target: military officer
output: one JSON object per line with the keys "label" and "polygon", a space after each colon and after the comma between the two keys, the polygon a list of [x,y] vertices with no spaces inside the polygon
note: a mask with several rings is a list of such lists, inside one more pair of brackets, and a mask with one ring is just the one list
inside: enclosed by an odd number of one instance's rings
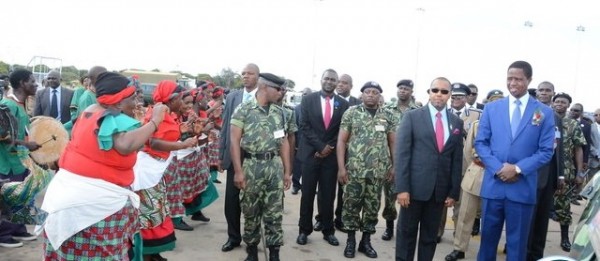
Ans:
{"label": "military officer", "polygon": [[[247,246],[246,250],[248,255],[245,261],[258,261],[258,255],[257,246],[260,241],[260,226],[263,221],[265,228],[265,243],[269,249],[269,260],[274,261],[279,261],[279,249],[283,244],[282,216],[283,208],[283,191],[290,188],[291,182],[290,147],[286,136],[288,131],[285,121],[285,114],[282,108],[275,103],[281,96],[281,90],[285,81],[275,75],[268,73],[261,73],[259,76],[256,100],[240,105],[233,114],[231,121],[231,156],[235,170],[234,181],[235,186],[241,190],[241,206],[245,221],[243,239]],[[243,165],[241,158],[244,158]]]}
{"label": "military officer", "polygon": [[[465,258],[465,253],[468,248],[469,241],[471,237],[473,225],[479,211],[481,203],[480,193],[483,176],[484,168],[482,163],[479,159],[473,146],[479,121],[477,120],[472,123],[466,138],[463,153],[464,161],[469,163],[468,167],[464,173],[461,183],[460,207],[455,206],[455,209],[459,209],[458,214],[453,244],[454,244],[454,250],[444,258],[447,261],[454,261]],[[485,99],[489,102],[503,98],[503,92],[499,90],[491,90]]]}
{"label": "military officer", "polygon": [[[396,127],[399,125],[405,112],[419,108],[413,101],[412,97],[414,84],[412,80],[408,79],[402,79],[397,84],[397,103],[386,105],[385,108],[391,111],[394,115]],[[382,236],[382,240],[388,241],[392,239],[394,231],[394,222],[397,218],[398,212],[396,208],[396,197],[394,181],[394,174],[389,179],[385,179],[383,183],[384,203],[384,207],[382,215],[386,222],[386,228]]]}
{"label": "military officer", "polygon": [[586,144],[585,138],[578,122],[566,116],[566,112],[572,102],[572,98],[567,93],[557,93],[552,99],[554,112],[562,118],[563,128],[563,141],[564,177],[559,177],[558,191],[555,194],[555,208],[557,220],[560,224],[561,232],[561,247],[564,251],[569,252],[571,247],[570,241],[568,237],[569,230],[569,226],[572,222],[572,217],[570,209],[570,204],[573,192],[577,186],[581,184],[585,175],[583,171],[583,148]]}
{"label": "military officer", "polygon": [[[383,181],[393,175],[392,154],[394,146],[396,123],[395,116],[390,110],[380,107],[378,103],[381,95],[382,89],[378,83],[371,81],[364,84],[361,88],[363,103],[349,108],[343,115],[337,142],[338,181],[344,186],[342,217],[344,228],[348,234],[347,244],[343,256],[350,258],[354,257],[356,248],[355,232],[360,229],[363,233],[357,250],[372,258],[377,258],[377,253],[373,248],[370,241],[370,235],[375,233],[375,227],[377,223],[380,204],[381,190]],[[360,214],[362,210],[362,220]]]}

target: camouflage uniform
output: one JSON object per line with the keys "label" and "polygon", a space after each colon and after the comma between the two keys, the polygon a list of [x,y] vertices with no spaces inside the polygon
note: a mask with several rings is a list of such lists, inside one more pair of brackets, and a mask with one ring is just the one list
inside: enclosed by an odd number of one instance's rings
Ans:
{"label": "camouflage uniform", "polygon": [[555,194],[555,210],[558,220],[561,225],[570,225],[572,222],[572,218],[570,208],[570,204],[574,188],[575,190],[576,167],[574,161],[576,147],[586,145],[586,141],[578,122],[572,119],[566,117],[562,119],[563,127],[563,146],[564,150],[563,159],[564,159],[565,193],[561,195]]}
{"label": "camouflage uniform", "polygon": [[[396,208],[396,195],[394,181],[389,181],[385,178],[383,182],[384,198],[384,207],[382,215],[385,220],[390,221],[396,220],[398,212]],[[407,108],[403,110],[398,108],[397,104],[389,104],[384,107],[389,110],[393,113],[394,117],[394,122],[396,126],[399,126],[403,116],[405,112],[415,109],[420,108],[416,105],[412,101]]]}
{"label": "camouflage uniform", "polygon": [[245,220],[243,240],[248,245],[258,245],[261,236],[260,231],[261,219],[265,227],[265,242],[267,246],[283,246],[282,214],[283,210],[283,166],[279,151],[284,137],[275,138],[275,131],[288,131],[285,126],[282,107],[272,104],[266,109],[260,106],[255,102],[248,102],[238,106],[231,119],[231,124],[242,129],[242,136],[240,146],[245,153],[254,154],[261,154],[269,152],[275,152],[275,156],[271,159],[263,160],[252,157],[244,159],[242,167],[245,175],[246,188],[240,192],[240,203]]}
{"label": "camouflage uniform", "polygon": [[[369,113],[365,107],[361,104],[349,108],[343,115],[340,128],[350,134],[347,146],[347,159],[346,164],[349,182],[344,186],[342,218],[345,230],[356,231],[360,229],[365,233],[373,234],[378,220],[378,214],[380,203],[382,183],[391,167],[392,162],[388,144],[388,134],[396,131],[397,121],[392,111],[385,108],[378,109],[374,117]],[[362,221],[360,215],[361,209],[363,212]]]}
{"label": "camouflage uniform", "polygon": [[294,112],[294,108],[284,104],[283,109],[285,109],[284,116],[285,114],[286,133],[289,134],[293,134],[298,131],[298,127],[296,123],[296,116]]}

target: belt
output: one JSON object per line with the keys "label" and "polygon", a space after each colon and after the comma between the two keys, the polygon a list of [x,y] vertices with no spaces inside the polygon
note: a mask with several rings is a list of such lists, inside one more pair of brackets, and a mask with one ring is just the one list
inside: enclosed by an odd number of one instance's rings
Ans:
{"label": "belt", "polygon": [[279,151],[272,151],[270,152],[258,153],[254,153],[244,152],[244,158],[250,159],[263,160],[270,160],[277,156],[279,156]]}

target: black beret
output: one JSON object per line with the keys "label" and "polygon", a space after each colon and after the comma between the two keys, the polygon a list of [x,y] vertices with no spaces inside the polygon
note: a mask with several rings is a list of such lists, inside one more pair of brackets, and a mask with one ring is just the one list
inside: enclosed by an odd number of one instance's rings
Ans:
{"label": "black beret", "polygon": [[397,84],[397,87],[404,86],[412,88],[414,87],[414,84],[412,80],[406,79],[402,79],[404,80],[400,80]]}
{"label": "black beret", "polygon": [[561,98],[561,97],[566,99],[570,102],[568,103],[572,103],[572,99],[570,95],[566,93],[560,92],[558,93],[553,97],[552,101],[554,102],[557,98]]}
{"label": "black beret", "polygon": [[383,92],[382,88],[377,82],[373,81],[367,81],[362,87],[360,91],[363,92],[364,92],[365,89],[369,88],[373,88],[377,89],[381,93]]}
{"label": "black beret", "polygon": [[486,99],[490,99],[493,96],[501,96],[503,97],[504,95],[502,91],[497,89],[496,89],[494,90],[493,90],[489,92],[488,93],[486,97]]}
{"label": "black beret", "polygon": [[471,93],[470,89],[465,84],[461,83],[453,83],[452,86],[452,95],[470,95]]}
{"label": "black beret", "polygon": [[280,87],[285,84],[285,80],[284,80],[277,76],[273,74],[269,73],[261,73],[260,72],[259,77],[264,79],[275,84]]}
{"label": "black beret", "polygon": [[96,81],[95,85],[96,92],[96,96],[99,97],[103,95],[108,95],[115,94],[121,91],[127,87],[130,81],[124,76],[120,74],[112,72],[104,72],[99,74]]}

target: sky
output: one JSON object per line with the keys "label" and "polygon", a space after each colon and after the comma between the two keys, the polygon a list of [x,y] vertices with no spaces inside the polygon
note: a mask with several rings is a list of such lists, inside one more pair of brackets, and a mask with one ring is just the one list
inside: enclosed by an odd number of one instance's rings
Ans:
{"label": "sky", "polygon": [[[163,71],[178,70],[192,74],[207,73],[213,75],[228,67],[239,73],[248,62],[256,63],[263,72],[269,72],[294,80],[298,89],[306,87],[319,90],[321,73],[328,68],[353,76],[354,82],[353,95],[358,96],[362,85],[369,80],[382,84],[387,101],[396,95],[396,82],[402,79],[414,79],[416,100],[427,101],[426,91],[432,79],[443,75],[453,82],[473,83],[479,86],[479,101],[492,89],[506,90],[506,70],[513,61],[524,60],[533,65],[533,77],[530,87],[536,87],[542,80],[555,83],[556,91],[567,92],[588,111],[599,108],[598,91],[593,86],[595,73],[600,72],[600,20],[592,0],[554,1],[505,0],[501,1],[450,0],[212,0],[193,1],[123,0],[83,1],[60,0],[22,0],[5,2],[0,21],[8,37],[0,43],[0,61],[27,65],[36,56],[60,58],[64,66],[73,65],[83,70],[100,64],[111,70],[133,68],[151,70],[157,68]],[[577,26],[583,26],[585,31],[577,31]],[[532,26],[524,26],[528,20]]]}

